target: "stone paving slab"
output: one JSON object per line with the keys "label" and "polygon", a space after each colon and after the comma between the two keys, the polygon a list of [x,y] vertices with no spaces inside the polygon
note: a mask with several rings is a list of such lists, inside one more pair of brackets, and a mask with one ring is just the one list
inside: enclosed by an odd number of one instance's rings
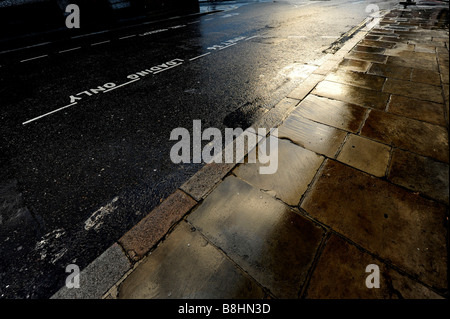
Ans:
{"label": "stone paving slab", "polygon": [[302,217],[282,203],[252,187],[235,177],[229,176],[218,187],[188,219],[207,239],[217,246],[253,278],[270,291],[276,298],[297,298],[310,268],[324,233],[322,229],[308,220]]}
{"label": "stone paving slab", "polygon": [[372,64],[368,61],[364,61],[351,59],[344,58],[339,64],[337,68],[339,69],[346,70],[361,72],[365,72],[369,67]]}
{"label": "stone paving slab", "polygon": [[412,68],[408,67],[399,66],[393,65],[384,65],[386,64],[373,63],[370,68],[368,72],[370,74],[378,75],[393,78],[408,80],[411,78]]}
{"label": "stone paving slab", "polygon": [[[442,297],[431,290],[392,269],[374,257],[335,235],[332,235],[326,244],[325,248],[312,275],[305,298],[314,299],[425,299],[444,299]],[[366,279],[369,274],[365,272],[367,265],[375,265],[379,266],[380,272],[380,281],[379,288],[368,289],[366,285]]]}
{"label": "stone paving slab", "polygon": [[278,128],[278,138],[286,138],[298,145],[311,151],[331,157],[335,156],[346,135],[346,132],[332,127],[315,122],[302,117],[296,114],[291,114],[282,125]]}
{"label": "stone paving slab", "polygon": [[449,159],[448,148],[448,133],[445,127],[415,120],[400,116],[375,110],[372,110],[361,131],[361,135],[368,137],[377,141],[404,149],[448,163]]}
{"label": "stone paving slab", "polygon": [[339,83],[327,81],[321,81],[312,92],[312,94],[318,95],[354,104],[365,107],[380,109],[384,110],[389,98],[389,94],[384,92],[379,92],[372,90]]}
{"label": "stone paving slab", "polygon": [[388,179],[394,183],[424,194],[439,201],[449,204],[449,165],[435,160],[408,152],[396,149],[393,153]]}
{"label": "stone paving slab", "polygon": [[427,284],[438,288],[445,289],[447,284],[446,214],[446,207],[442,205],[413,194],[399,187],[339,163],[328,159],[319,178],[304,200],[301,206],[307,213],[369,251],[403,269]]}
{"label": "stone paving slab", "polygon": [[380,177],[385,176],[389,162],[391,149],[389,146],[373,141],[357,135],[350,134],[337,158],[337,160],[373,175]]}
{"label": "stone paving slab", "polygon": [[419,100],[397,95],[392,95],[389,104],[388,108],[388,112],[391,113],[414,119],[444,126],[446,122],[445,123],[444,105],[427,101]]}
{"label": "stone paving slab", "polygon": [[421,83],[429,84],[434,86],[438,86],[441,84],[440,77],[440,73],[431,71],[418,69],[413,69],[411,77],[411,81]]}
{"label": "stone paving slab", "polygon": [[418,58],[412,58],[397,56],[389,56],[386,61],[386,65],[390,65],[408,67],[414,66],[415,68],[428,70],[431,71],[438,72],[438,65],[436,61],[427,60],[423,60]]}
{"label": "stone paving slab", "polygon": [[193,229],[184,221],[168,238],[160,247],[140,264],[121,284],[118,289],[118,299],[199,299],[203,298],[214,299],[230,298],[261,299],[265,294],[260,286],[259,286],[241,271],[224,255],[206,241],[199,232]]}
{"label": "stone paving slab", "polygon": [[392,79],[388,78],[383,88],[383,92],[409,97],[421,100],[429,101],[439,103],[444,103],[442,95],[442,88],[439,86],[430,85],[422,83],[418,83],[396,79]]}
{"label": "stone paving slab", "polygon": [[292,113],[293,114],[324,124],[348,131],[353,132],[357,132],[364,121],[367,109],[359,106],[344,102],[310,94],[300,104]]}
{"label": "stone paving slab", "polygon": [[[262,190],[281,200],[287,204],[292,206],[296,206],[322,163],[324,158],[313,152],[300,147],[286,140],[279,140],[277,149],[272,147],[270,151],[278,152],[278,168],[275,174],[259,174],[259,168],[264,164],[258,163],[252,163],[242,164],[232,171],[234,174],[257,188]],[[247,156],[257,158],[257,149],[255,149]]]}
{"label": "stone paving slab", "polygon": [[348,56],[349,58],[357,60],[362,60],[367,61],[380,63],[384,63],[386,62],[388,57],[384,55],[380,54],[378,54],[363,52],[352,51]]}
{"label": "stone paving slab", "polygon": [[338,82],[340,83],[347,84],[364,88],[378,91],[382,91],[384,84],[386,79],[384,77],[373,75],[365,74],[358,72],[348,71],[344,71],[338,70],[327,75],[325,80],[330,81]]}

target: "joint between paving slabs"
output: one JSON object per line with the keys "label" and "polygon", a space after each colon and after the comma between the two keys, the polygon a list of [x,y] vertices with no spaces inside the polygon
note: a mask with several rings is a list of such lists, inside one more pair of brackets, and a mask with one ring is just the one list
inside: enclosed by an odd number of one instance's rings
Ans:
{"label": "joint between paving slabs", "polygon": [[217,250],[241,272],[245,276],[252,281],[263,290],[264,294],[264,299],[266,299],[271,298],[276,299],[276,297],[269,289],[265,287],[246,271],[236,262],[220,247],[216,245],[211,241],[209,239],[202,231],[201,229],[194,226],[190,221],[186,219],[185,222],[190,226],[191,230],[198,232],[203,239],[210,245]]}
{"label": "joint between paving slabs", "polygon": [[[414,281],[436,293],[441,296],[446,297],[447,291],[443,291],[438,288],[429,285],[421,281],[418,277],[411,274],[404,270],[400,267],[392,263],[390,260],[382,258],[349,238],[338,232],[329,226],[317,220],[306,212],[303,208],[299,208],[301,215],[307,218],[311,221],[317,224],[326,230],[329,238],[331,235],[335,235],[339,237],[350,244],[354,246],[361,251],[369,255],[377,260],[383,264],[396,271],[400,274]],[[322,250],[323,251],[328,240],[327,239]],[[307,290],[304,291],[307,292]]]}
{"label": "joint between paving slabs", "polygon": [[306,299],[307,297],[307,292],[309,287],[310,281],[317,265],[321,257],[326,245],[328,241],[331,236],[331,233],[329,227],[327,227],[321,226],[323,227],[325,231],[323,235],[322,236],[320,243],[317,249],[310,267],[308,271],[303,284],[300,290],[298,295],[299,299]]}

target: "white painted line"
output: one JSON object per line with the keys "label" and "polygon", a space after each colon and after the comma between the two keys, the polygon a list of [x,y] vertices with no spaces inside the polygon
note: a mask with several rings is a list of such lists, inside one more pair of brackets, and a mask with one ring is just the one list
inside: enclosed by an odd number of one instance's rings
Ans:
{"label": "white painted line", "polygon": [[193,61],[202,57],[206,56],[210,54],[210,52],[206,53],[196,57],[190,59],[189,61]]}
{"label": "white painted line", "polygon": [[250,37],[244,40],[247,41],[251,39],[259,37],[259,35],[255,35],[255,36]]}
{"label": "white painted line", "polygon": [[198,21],[189,22],[186,24],[193,24],[201,22],[198,20]]}
{"label": "white painted line", "polygon": [[157,74],[165,71],[172,68],[182,65],[184,63],[179,63],[181,64],[174,65],[163,69],[159,71],[153,73],[153,74]]}
{"label": "white painted line", "polygon": [[217,50],[222,50],[237,44],[238,43],[233,43],[231,44],[226,46],[219,49]]}
{"label": "white painted line", "polygon": [[8,50],[4,51],[1,51],[0,54],[11,52],[17,51],[25,49],[32,48],[36,47],[41,46],[52,43],[53,42],[45,42],[43,43],[42,43],[34,45],[23,47],[15,49]]}
{"label": "white painted line", "polygon": [[124,36],[125,37],[120,37],[119,40],[125,39],[137,36],[135,33],[134,35]]}
{"label": "white painted line", "polygon": [[102,44],[110,42],[110,40],[106,40],[106,41],[99,42],[91,44],[91,46],[101,45]]}
{"label": "white painted line", "polygon": [[92,35],[105,33],[111,31],[109,30],[103,30],[105,31],[101,31],[87,34],[75,36],[71,37],[71,39],[81,38],[82,37],[86,37]]}
{"label": "white painted line", "polygon": [[128,85],[132,83],[141,80],[138,78],[122,84],[111,88],[107,90],[103,91],[103,93],[107,93],[108,92],[124,86]]}
{"label": "white painted line", "polygon": [[49,56],[47,55],[40,55],[42,56],[38,56],[31,58],[22,60],[19,62],[25,62],[37,59],[43,58]]}
{"label": "white painted line", "polygon": [[74,48],[73,48],[65,50],[59,51],[59,53],[63,53],[76,50],[81,49],[81,47],[76,47]]}
{"label": "white painted line", "polygon": [[42,118],[51,114],[55,113],[64,109],[72,106],[78,103],[76,102],[73,103],[62,107],[55,110],[42,115],[27,121],[22,123],[22,125],[25,125],[32,122]]}
{"label": "white painted line", "polygon": [[213,18],[209,18],[207,19],[203,20],[205,21],[209,21],[215,19]]}

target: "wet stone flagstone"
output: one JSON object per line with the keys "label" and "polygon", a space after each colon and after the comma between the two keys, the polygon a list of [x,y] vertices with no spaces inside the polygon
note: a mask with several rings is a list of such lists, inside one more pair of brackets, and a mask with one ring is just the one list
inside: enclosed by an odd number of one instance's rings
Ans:
{"label": "wet stone flagstone", "polygon": [[324,80],[337,82],[356,86],[374,90],[381,91],[383,87],[384,81],[385,83],[385,78],[380,76],[365,74],[357,72],[349,71],[344,71],[338,70],[327,75],[326,79]]}
{"label": "wet stone flagstone", "polygon": [[377,47],[373,47],[360,45],[357,45],[354,49],[354,51],[361,52],[373,53],[378,54],[382,54],[387,49]]}
{"label": "wet stone flagstone", "polygon": [[440,78],[440,74],[438,72],[428,71],[430,70],[413,69],[411,77],[411,81],[416,82],[439,86],[441,82]]}
{"label": "wet stone flagstone", "polygon": [[155,251],[147,257],[136,268],[122,283],[118,289],[118,298],[123,299],[212,299],[230,298],[260,299],[264,297],[264,291],[241,271],[223,254],[203,238],[199,232],[192,229],[186,222],[182,222]]}
{"label": "wet stone flagstone", "polygon": [[360,106],[311,94],[305,99],[304,99],[292,114],[298,115],[314,121],[318,122],[348,131],[357,132],[361,124],[364,119],[367,109]]}
{"label": "wet stone flagstone", "polygon": [[407,81],[395,79],[387,79],[385,86],[384,84],[383,92],[391,93],[393,94],[405,96],[417,99],[429,101],[439,103],[443,103],[442,90],[440,86],[436,86],[427,84]]}
{"label": "wet stone flagstone", "polygon": [[337,158],[340,161],[354,167],[373,175],[380,177],[385,175],[389,161],[391,148],[388,146],[365,138],[360,136],[351,134],[346,141],[342,149]]}
{"label": "wet stone flagstone", "polygon": [[369,67],[371,63],[369,61],[365,61],[350,59],[345,59],[345,58],[339,63],[338,68],[342,70],[348,70],[360,72],[366,72]]}
{"label": "wet stone flagstone", "polygon": [[320,154],[323,154],[329,157],[334,157],[343,141],[346,135],[345,131],[341,130],[306,119],[296,114],[291,114],[278,130],[278,138],[286,138],[300,146]]}
{"label": "wet stone flagstone", "polygon": [[[271,152],[277,152],[278,156],[278,168],[275,174],[259,174],[259,168],[265,164],[258,163],[248,163],[240,165],[233,171],[235,175],[252,185],[280,199],[287,204],[293,206],[297,205],[324,159],[324,158],[313,152],[300,147],[286,140],[279,140],[277,149],[271,148]],[[257,158],[257,149],[254,149],[249,155],[250,158]]]}
{"label": "wet stone flagstone", "polygon": [[[384,48],[389,49],[393,48],[395,45],[395,43],[383,41],[382,41],[363,40],[358,44],[362,45],[374,47]],[[387,34],[385,35],[390,35],[388,34]]]}
{"label": "wet stone flagstone", "polygon": [[446,207],[433,201],[425,199],[402,188],[332,160],[328,159],[318,179],[300,206],[310,215],[374,254],[393,263],[413,276],[417,276],[423,282],[434,287],[443,288],[447,287]]}
{"label": "wet stone flagstone", "polygon": [[412,69],[410,68],[400,66],[390,65],[381,64],[377,63],[373,63],[368,72],[368,74],[372,74],[377,75],[393,78],[401,79],[406,80],[410,80],[411,76]]}
{"label": "wet stone flagstone", "polygon": [[384,63],[386,62],[388,57],[384,55],[371,53],[362,52],[358,52],[352,51],[346,56],[349,58],[353,59],[369,61],[371,62]]}
{"label": "wet stone flagstone", "polygon": [[444,202],[448,204],[449,200],[449,165],[435,160],[408,152],[396,149],[394,150],[390,170],[387,178],[394,183],[424,194],[434,199]]}
{"label": "wet stone flagstone", "polygon": [[339,83],[327,81],[323,81],[317,85],[317,87],[313,90],[312,94],[318,95],[366,107],[380,109],[384,110],[386,106],[389,97],[388,93],[381,92]]}
{"label": "wet stone flagstone", "polygon": [[448,147],[448,134],[446,128],[436,125],[404,117],[375,110],[372,110],[361,131],[361,135],[384,143],[404,149],[445,162],[449,162]]}
{"label": "wet stone flagstone", "polygon": [[423,59],[411,58],[399,56],[389,56],[386,62],[386,65],[393,65],[407,67],[412,67],[416,68],[429,70],[431,71],[438,72],[438,65],[436,61],[429,60]]}
{"label": "wet stone flagstone", "polygon": [[435,124],[441,125],[445,125],[444,106],[441,104],[404,97],[402,96],[392,95],[389,104],[388,112],[419,120]]}
{"label": "wet stone flagstone", "polygon": [[212,192],[199,208],[190,215],[188,219],[206,238],[219,248],[253,278],[272,292],[275,297],[282,298],[297,298],[313,260],[323,235],[323,229],[297,214],[287,206],[270,196],[263,193],[235,177],[231,175],[221,183],[216,190]]}
{"label": "wet stone flagstone", "polygon": [[[444,298],[422,285],[386,266],[377,259],[341,238],[333,234],[327,242],[324,250],[316,266],[309,284],[306,297],[312,299],[441,299]],[[378,265],[380,272],[380,279],[379,288],[375,288],[369,289],[366,285],[366,279],[369,274],[365,271],[368,265]]]}

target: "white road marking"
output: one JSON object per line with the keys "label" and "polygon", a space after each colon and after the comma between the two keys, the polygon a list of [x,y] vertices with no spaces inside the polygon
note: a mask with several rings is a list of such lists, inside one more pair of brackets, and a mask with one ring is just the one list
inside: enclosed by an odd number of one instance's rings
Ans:
{"label": "white road marking", "polygon": [[59,51],[59,53],[63,53],[76,50],[81,49],[81,47],[76,47],[74,48],[73,48],[65,50]]}
{"label": "white road marking", "polygon": [[113,212],[117,209],[117,205],[116,207],[115,204],[119,199],[118,195],[112,199],[112,201],[104,206],[101,207],[90,216],[85,222],[85,230],[89,230],[93,228],[98,229],[103,223],[103,221],[102,221],[105,217]]}
{"label": "white road marking", "polygon": [[250,37],[244,40],[247,41],[251,39],[259,37],[259,35],[255,35],[255,36]]}
{"label": "white road marking", "polygon": [[40,55],[42,56],[38,56],[31,58],[22,60],[19,62],[25,62],[37,59],[43,58],[49,56],[47,55]]}
{"label": "white road marking", "polygon": [[217,50],[222,50],[237,44],[238,43],[233,43],[231,44],[226,46],[219,49]]}
{"label": "white road marking", "polygon": [[117,89],[117,88],[125,86],[137,81],[141,80],[138,78],[122,84],[111,88],[107,90],[103,91],[103,93],[106,93],[113,90]]}
{"label": "white road marking", "polygon": [[135,34],[133,35],[132,35],[121,37],[118,39],[120,40],[129,38],[134,37],[137,35]]}
{"label": "white road marking", "polygon": [[99,42],[91,44],[91,46],[101,45],[102,44],[110,42],[110,40],[106,40],[106,41]]}
{"label": "white road marking", "polygon": [[8,50],[4,51],[1,51],[0,54],[11,52],[17,51],[29,48],[32,48],[45,45],[48,44],[52,43],[50,42],[45,42],[43,43],[42,43],[34,45],[23,47],[15,49]]}
{"label": "white road marking", "polygon": [[105,33],[111,31],[109,30],[103,30],[105,31],[101,31],[87,34],[75,36],[71,37],[71,39],[74,39],[88,36],[92,35]]}
{"label": "white road marking", "polygon": [[201,22],[199,21],[195,21],[191,22],[186,23],[188,24],[193,24]]}
{"label": "white road marking", "polygon": [[202,57],[206,56],[210,54],[210,52],[206,53],[196,57],[190,59],[189,61],[193,61]]}
{"label": "white road marking", "polygon": [[203,20],[205,21],[209,21],[215,19],[213,18],[209,18],[207,19]]}
{"label": "white road marking", "polygon": [[172,68],[182,65],[182,63],[178,64],[177,64],[163,69],[159,71],[153,73],[153,74],[157,74],[165,71]]}
{"label": "white road marking", "polygon": [[22,125],[25,125],[32,122],[57,112],[69,107],[70,107],[78,103],[76,102],[73,103],[62,107],[55,110],[42,115],[27,121],[23,122]]}

